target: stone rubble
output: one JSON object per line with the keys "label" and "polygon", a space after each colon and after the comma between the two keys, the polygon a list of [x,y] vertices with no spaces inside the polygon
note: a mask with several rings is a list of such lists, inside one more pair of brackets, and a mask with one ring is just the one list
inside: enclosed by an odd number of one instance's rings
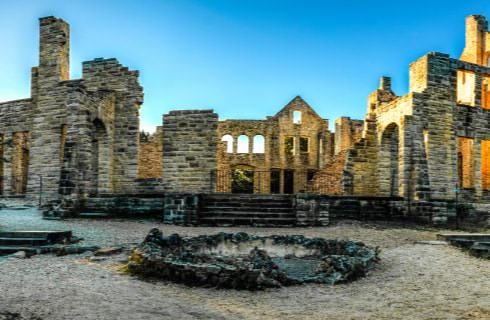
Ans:
{"label": "stone rubble", "polygon": [[[183,283],[190,286],[203,286],[208,287],[256,290],[307,283],[321,283],[332,284],[354,280],[365,275],[378,259],[378,249],[372,250],[360,242],[329,240],[318,238],[309,239],[303,236],[272,236],[262,237],[250,235],[242,232],[233,234],[229,233],[221,233],[214,235],[183,238],[176,233],[165,237],[159,229],[152,229],[145,239],[131,254],[128,265],[130,273]],[[256,245],[257,241],[263,243],[267,249],[266,242],[271,241],[273,246],[280,246],[285,248],[289,246],[298,246],[312,252],[306,257],[298,257],[291,255],[275,258],[271,257],[266,249],[259,249]],[[299,277],[282,267],[282,263],[291,264],[289,260],[301,258],[316,262],[316,269],[313,274],[305,275]],[[240,246],[250,244],[249,254],[229,255],[204,251],[224,245]]]}

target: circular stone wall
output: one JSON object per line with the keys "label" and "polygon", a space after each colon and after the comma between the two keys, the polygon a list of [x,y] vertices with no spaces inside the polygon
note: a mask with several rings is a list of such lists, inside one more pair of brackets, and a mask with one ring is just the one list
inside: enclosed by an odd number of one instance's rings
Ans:
{"label": "circular stone wall", "polygon": [[298,235],[260,237],[241,233],[223,233],[185,238],[175,233],[165,238],[159,229],[152,229],[143,242],[131,254],[127,269],[133,274],[154,277],[195,286],[243,289],[253,290],[306,283],[321,283],[332,284],[349,281],[365,275],[378,259],[378,250],[369,248],[360,242],[337,240],[329,240],[321,238],[308,238]]}

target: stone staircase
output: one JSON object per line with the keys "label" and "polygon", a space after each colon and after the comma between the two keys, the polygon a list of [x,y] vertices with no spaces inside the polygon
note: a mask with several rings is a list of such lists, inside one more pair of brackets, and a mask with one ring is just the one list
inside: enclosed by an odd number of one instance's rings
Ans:
{"label": "stone staircase", "polygon": [[232,194],[225,193],[221,194],[206,194],[202,196],[199,217],[199,223],[204,225],[219,226],[250,225],[248,226],[291,226],[296,224],[296,218],[293,206],[293,197],[289,195],[280,195],[242,194]]}
{"label": "stone staircase", "polygon": [[51,246],[53,245],[70,241],[72,237],[72,231],[9,231],[7,232],[0,232],[0,256],[14,253],[20,251],[24,251],[28,255],[32,255],[40,253],[48,252]]}
{"label": "stone staircase", "polygon": [[467,250],[472,254],[479,257],[490,259],[490,234],[439,234],[438,238],[444,240],[448,242],[452,245],[460,247]]}

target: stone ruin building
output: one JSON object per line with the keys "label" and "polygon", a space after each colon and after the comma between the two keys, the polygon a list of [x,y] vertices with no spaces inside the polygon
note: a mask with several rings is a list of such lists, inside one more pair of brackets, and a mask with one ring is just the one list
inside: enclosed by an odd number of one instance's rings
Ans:
{"label": "stone ruin building", "polygon": [[52,17],[40,18],[40,42],[39,65],[31,70],[31,98],[0,103],[0,139],[2,143],[0,151],[0,175],[1,179],[0,190],[3,195],[38,194],[40,187],[47,198],[57,198],[75,194],[84,197],[100,193],[112,193],[129,192],[138,172],[138,129],[139,108],[143,101],[143,90],[138,81],[138,71],[132,71],[118,63],[116,59],[97,59],[83,63],[83,79],[69,80],[69,25],[62,20]]}
{"label": "stone ruin building", "polygon": [[369,95],[365,120],[356,120],[345,117],[335,120],[335,133],[328,130],[328,120],[322,118],[300,97],[296,97],[275,115],[262,120],[220,120],[214,110],[176,110],[164,115],[162,124],[153,135],[141,134],[139,130],[139,109],[143,101],[143,90],[138,81],[138,72],[129,70],[114,59],[97,59],[83,63],[82,79],[69,80],[69,25],[62,20],[52,17],[40,18],[39,66],[32,68],[31,98],[0,103],[0,194],[5,196],[22,195],[50,200],[71,200],[73,211],[98,210],[122,212],[164,212],[165,221],[171,223],[197,224],[205,221],[205,215],[215,223],[218,215],[229,223],[255,223],[263,217],[298,225],[325,224],[336,217],[375,218],[411,218],[431,222],[446,222],[458,215],[458,200],[481,210],[490,197],[490,35],[486,19],[477,15],[466,18],[466,46],[459,60],[442,53],[429,53],[410,65],[409,93],[399,97],[392,91],[390,77],[382,77],[378,89]]}

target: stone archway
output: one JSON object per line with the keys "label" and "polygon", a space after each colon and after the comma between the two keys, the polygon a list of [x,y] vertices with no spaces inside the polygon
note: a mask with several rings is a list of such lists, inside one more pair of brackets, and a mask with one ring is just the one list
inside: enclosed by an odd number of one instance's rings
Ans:
{"label": "stone archway", "polygon": [[106,127],[100,119],[96,119],[93,121],[92,140],[92,149],[91,166],[92,170],[91,181],[91,194],[95,195],[112,191],[110,180],[110,149]]}
{"label": "stone archway", "polygon": [[379,168],[379,176],[378,178],[381,194],[392,196],[396,196],[400,195],[399,180],[399,126],[394,123],[390,123],[384,130],[381,137],[380,148],[380,156],[378,160]]}

